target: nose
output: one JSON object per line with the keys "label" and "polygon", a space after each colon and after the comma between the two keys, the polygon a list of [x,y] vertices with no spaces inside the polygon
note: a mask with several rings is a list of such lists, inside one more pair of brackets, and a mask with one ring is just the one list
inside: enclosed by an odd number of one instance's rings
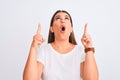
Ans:
{"label": "nose", "polygon": [[61,19],[61,22],[64,23],[65,21],[65,19]]}

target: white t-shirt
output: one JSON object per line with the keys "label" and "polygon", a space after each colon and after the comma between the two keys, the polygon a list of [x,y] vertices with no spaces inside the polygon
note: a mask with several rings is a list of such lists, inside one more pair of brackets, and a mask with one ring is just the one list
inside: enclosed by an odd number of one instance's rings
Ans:
{"label": "white t-shirt", "polygon": [[80,63],[84,61],[85,59],[85,54],[82,47],[78,45],[77,45],[69,52],[65,54],[62,54],[56,51],[51,45],[52,44],[46,44],[42,46],[38,49],[37,60],[44,64],[43,74],[42,76],[42,80],[81,80],[80,75]]}

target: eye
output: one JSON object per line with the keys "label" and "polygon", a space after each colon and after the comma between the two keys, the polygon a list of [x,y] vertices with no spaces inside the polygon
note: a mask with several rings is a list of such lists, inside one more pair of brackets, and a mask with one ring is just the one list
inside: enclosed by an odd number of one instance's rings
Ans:
{"label": "eye", "polygon": [[60,17],[56,17],[55,20],[60,20]]}
{"label": "eye", "polygon": [[65,20],[69,20],[69,18],[67,17],[65,17]]}

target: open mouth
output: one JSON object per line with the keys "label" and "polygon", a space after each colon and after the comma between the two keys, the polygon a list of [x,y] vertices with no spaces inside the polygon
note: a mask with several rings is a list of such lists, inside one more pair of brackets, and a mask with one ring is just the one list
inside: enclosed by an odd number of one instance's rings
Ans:
{"label": "open mouth", "polygon": [[60,29],[63,31],[65,31],[65,27],[64,26]]}

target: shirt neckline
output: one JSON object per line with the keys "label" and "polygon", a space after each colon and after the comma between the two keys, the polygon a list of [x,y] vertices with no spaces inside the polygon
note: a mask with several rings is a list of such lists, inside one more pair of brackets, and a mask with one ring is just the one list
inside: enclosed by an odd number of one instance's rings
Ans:
{"label": "shirt neckline", "polygon": [[54,53],[58,55],[65,56],[72,54],[75,49],[76,49],[76,44],[72,50],[64,54],[57,51],[53,48],[51,44],[48,44],[50,48]]}

